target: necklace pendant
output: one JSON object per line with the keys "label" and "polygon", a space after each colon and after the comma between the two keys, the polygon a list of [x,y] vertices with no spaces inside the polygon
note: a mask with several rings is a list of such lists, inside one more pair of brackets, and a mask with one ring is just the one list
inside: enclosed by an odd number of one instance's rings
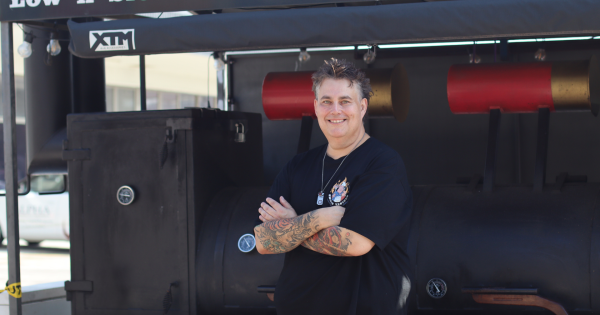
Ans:
{"label": "necklace pendant", "polygon": [[324,196],[322,192],[319,192],[318,195],[317,201],[317,205],[323,205],[323,202]]}

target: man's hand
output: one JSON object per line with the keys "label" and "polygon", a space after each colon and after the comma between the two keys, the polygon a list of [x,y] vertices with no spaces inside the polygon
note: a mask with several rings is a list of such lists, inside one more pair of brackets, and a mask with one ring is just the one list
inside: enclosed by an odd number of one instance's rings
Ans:
{"label": "man's hand", "polygon": [[282,195],[280,198],[280,203],[271,198],[267,198],[265,202],[261,203],[261,206],[258,210],[260,214],[259,218],[262,222],[266,222],[283,219],[289,219],[297,217],[296,211],[292,207]]}
{"label": "man's hand", "polygon": [[345,208],[341,206],[330,206],[332,207],[319,208],[320,211],[324,222],[327,222],[326,226],[322,227],[325,228],[339,225],[345,213]]}

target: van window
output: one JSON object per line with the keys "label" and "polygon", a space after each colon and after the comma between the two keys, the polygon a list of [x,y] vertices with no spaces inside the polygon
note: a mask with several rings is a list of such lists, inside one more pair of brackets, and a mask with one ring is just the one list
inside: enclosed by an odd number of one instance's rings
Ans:
{"label": "van window", "polygon": [[31,176],[30,187],[32,191],[40,193],[60,193],[65,191],[65,186],[64,175],[37,175],[35,176]]}

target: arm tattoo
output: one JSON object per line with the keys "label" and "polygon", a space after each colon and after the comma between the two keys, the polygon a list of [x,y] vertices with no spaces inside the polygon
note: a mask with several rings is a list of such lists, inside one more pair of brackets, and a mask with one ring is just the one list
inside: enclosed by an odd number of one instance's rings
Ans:
{"label": "arm tattoo", "polygon": [[348,247],[353,243],[350,241],[351,233],[338,226],[334,226],[322,230],[308,238],[301,245],[307,248],[320,253],[336,256],[351,256],[347,254]]}
{"label": "arm tattoo", "polygon": [[314,234],[318,231],[318,215],[313,211],[306,214],[290,219],[283,219],[267,222],[255,227],[255,232],[256,236],[265,249],[273,253],[284,253],[292,250],[301,244],[307,238]]}

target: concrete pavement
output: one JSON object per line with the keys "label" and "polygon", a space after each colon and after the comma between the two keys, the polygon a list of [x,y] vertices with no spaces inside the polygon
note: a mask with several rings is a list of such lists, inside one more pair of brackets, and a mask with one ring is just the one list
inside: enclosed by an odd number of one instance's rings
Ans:
{"label": "concrete pavement", "polygon": [[[45,241],[36,247],[23,246],[27,244],[25,241],[21,241],[21,283],[23,287],[36,284],[70,280],[70,272],[69,241]],[[8,278],[8,261],[6,244],[0,247],[0,286],[3,288]]]}

